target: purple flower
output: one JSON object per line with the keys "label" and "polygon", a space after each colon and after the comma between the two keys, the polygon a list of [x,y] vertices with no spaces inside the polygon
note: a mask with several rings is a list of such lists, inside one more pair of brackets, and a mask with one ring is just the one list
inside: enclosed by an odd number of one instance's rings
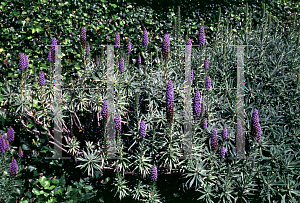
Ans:
{"label": "purple flower", "polygon": [[131,42],[129,40],[127,47],[128,53],[131,53]]}
{"label": "purple flower", "polygon": [[217,132],[216,128],[214,128],[212,133],[211,140],[211,146],[213,150],[217,150],[218,144]]}
{"label": "purple flower", "polygon": [[209,75],[207,75],[206,79],[206,83],[205,84],[206,88],[210,89],[211,87],[211,80]]}
{"label": "purple flower", "polygon": [[196,90],[193,102],[193,112],[194,118],[195,120],[199,118],[201,113],[201,99],[199,90]]}
{"label": "purple flower", "polygon": [[205,33],[204,28],[201,24],[199,31],[199,39],[198,37],[199,41],[199,45],[201,46],[204,46],[205,40]]}
{"label": "purple flower", "polygon": [[204,68],[207,69],[208,69],[209,65],[209,62],[207,57],[206,56],[204,63]]}
{"label": "purple flower", "polygon": [[115,123],[115,128],[117,132],[121,132],[121,118],[119,114],[117,116],[116,114]]}
{"label": "purple flower", "polygon": [[225,126],[222,132],[222,135],[223,139],[227,139],[228,135],[227,132],[227,128],[226,130]]}
{"label": "purple flower", "polygon": [[157,181],[158,174],[157,173],[157,168],[154,164],[151,170],[151,180],[153,181]]}
{"label": "purple flower", "polygon": [[260,141],[261,135],[261,127],[259,121],[259,117],[258,110],[256,109],[254,109],[252,114],[251,123],[251,133],[254,139],[258,142]]}
{"label": "purple flower", "polygon": [[220,150],[220,154],[223,159],[225,156],[225,147],[223,145]]}
{"label": "purple flower", "polygon": [[19,68],[22,70],[24,70],[26,66],[25,55],[24,54],[20,54],[19,63]]}
{"label": "purple flower", "polygon": [[207,120],[208,119],[204,118],[203,123],[202,125],[203,129],[207,128]]}
{"label": "purple flower", "polygon": [[144,121],[142,120],[140,123],[139,133],[140,137],[145,137],[146,135],[146,126]]}
{"label": "purple flower", "polygon": [[90,55],[90,48],[89,43],[87,43],[86,50],[86,55]]}
{"label": "purple flower", "polygon": [[115,41],[116,47],[120,48],[120,36],[118,32],[117,32],[115,36]]}
{"label": "purple flower", "polygon": [[186,50],[189,55],[191,54],[192,48],[192,43],[190,38],[188,38],[187,41],[186,45],[191,45],[189,46],[185,46],[188,48]]}
{"label": "purple flower", "polygon": [[52,44],[50,45],[52,45],[51,47],[51,51],[52,53],[51,52],[52,60],[55,61],[55,45],[57,45],[57,41],[55,37],[52,39]]}
{"label": "purple flower", "polygon": [[4,138],[4,144],[5,142],[4,150],[7,151],[9,150],[9,142],[5,136]]}
{"label": "purple flower", "polygon": [[7,132],[7,137],[8,141],[12,143],[14,140],[14,131],[12,127],[10,125],[10,127]]}
{"label": "purple flower", "polygon": [[24,55],[25,57],[25,69],[26,67],[29,68],[29,64],[28,57],[25,53]]}
{"label": "purple flower", "polygon": [[23,157],[23,152],[21,146],[19,146],[19,151],[18,156],[19,158]]}
{"label": "purple flower", "polygon": [[124,72],[124,62],[123,58],[120,58],[119,63],[119,70],[120,72]]}
{"label": "purple flower", "polygon": [[10,164],[10,174],[12,175],[16,175],[17,173],[18,168],[16,160],[15,161],[14,157],[12,157],[12,162]]}
{"label": "purple flower", "polygon": [[138,63],[141,64],[141,57],[139,53],[138,58]]}
{"label": "purple flower", "polygon": [[81,29],[80,34],[80,38],[82,45],[82,47],[85,47],[86,39],[86,33],[84,25]]}
{"label": "purple flower", "polygon": [[201,112],[203,116],[205,113],[205,106],[203,102],[201,105]]}
{"label": "purple flower", "polygon": [[107,100],[104,100],[102,108],[101,116],[102,115],[104,121],[106,122],[108,117],[108,111]]}
{"label": "purple flower", "polygon": [[167,119],[169,122],[170,124],[173,120],[174,112],[174,99],[173,84],[171,80],[169,80],[167,85],[166,98],[166,107],[167,115]]}
{"label": "purple flower", "polygon": [[38,82],[39,86],[44,86],[45,85],[45,81],[43,72],[41,72],[40,71],[39,76]]}
{"label": "purple flower", "polygon": [[194,77],[194,74],[192,68],[191,70],[191,85],[192,85]]}
{"label": "purple flower", "polygon": [[4,139],[2,135],[0,135],[0,153],[4,153],[5,151],[5,144]]}
{"label": "purple flower", "polygon": [[170,40],[170,36],[167,34],[165,34],[163,40],[162,49],[163,55],[165,59],[168,59],[169,54]]}
{"label": "purple flower", "polygon": [[48,61],[51,62],[52,61],[51,50],[51,48],[48,53]]}
{"label": "purple flower", "polygon": [[142,42],[143,46],[148,46],[148,42],[149,42],[148,38],[148,34],[146,28],[143,33],[143,37]]}

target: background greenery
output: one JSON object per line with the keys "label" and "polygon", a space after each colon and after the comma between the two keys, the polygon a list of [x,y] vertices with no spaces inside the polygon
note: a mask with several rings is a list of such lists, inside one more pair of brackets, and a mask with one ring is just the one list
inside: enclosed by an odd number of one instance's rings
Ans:
{"label": "background greenery", "polygon": [[[223,24],[225,33],[227,21],[232,27],[232,33],[238,33],[243,27],[238,23],[243,22],[245,15],[244,9],[245,3],[249,2],[249,10],[252,14],[252,28],[261,27],[265,20],[261,18],[262,6],[261,1],[245,1],[241,4],[236,1],[210,2],[205,3],[187,2],[165,2],[161,4],[154,0],[151,4],[145,2],[136,4],[123,1],[112,3],[101,1],[97,3],[90,1],[66,1],[62,2],[46,1],[33,2],[25,1],[9,1],[1,2],[0,9],[1,28],[0,43],[0,69],[2,77],[1,86],[7,79],[10,86],[21,79],[21,72],[18,67],[18,62],[20,53],[28,54],[30,67],[26,71],[38,77],[39,69],[50,75],[49,63],[46,58],[52,38],[56,37],[59,44],[72,45],[62,48],[63,57],[62,64],[63,75],[69,76],[63,79],[64,84],[69,84],[72,78],[76,80],[76,76],[68,77],[79,71],[83,71],[83,65],[82,52],[79,39],[81,26],[85,26],[87,33],[87,39],[91,46],[92,60],[97,56],[101,57],[101,51],[100,44],[114,44],[114,37],[117,30],[121,36],[121,44],[126,45],[126,38],[130,39],[134,49],[130,59],[133,64],[141,51],[142,29],[147,28],[150,38],[150,47],[149,52],[154,55],[156,51],[154,45],[160,46],[164,33],[174,33],[174,21],[180,4],[181,16],[180,32],[183,36],[187,35],[193,39],[193,44],[197,43],[198,31],[202,20],[204,20],[207,42],[210,44],[218,39],[217,25],[219,21]],[[43,202],[50,199],[46,194],[53,192],[57,196],[57,202],[88,201],[111,201],[113,172],[108,170],[103,174],[98,173],[95,178],[87,177],[80,169],[76,168],[77,164],[72,160],[45,160],[44,157],[51,155],[51,146],[47,145],[46,140],[36,135],[28,134],[21,124],[16,123],[15,107],[6,105],[2,108],[10,108],[10,115],[2,116],[2,130],[6,132],[6,126],[13,126],[17,137],[14,146],[22,146],[24,153],[23,164],[28,168],[22,171],[22,187],[12,195],[20,197],[25,202],[32,198],[36,198]],[[256,93],[249,97],[247,103],[262,106],[267,104],[271,108],[260,111],[261,121],[265,127],[263,130],[265,134],[271,134],[276,142],[265,146],[265,156],[270,156],[274,165],[280,165],[279,159],[274,157],[292,148],[294,153],[299,151],[299,127],[299,106],[295,89],[282,93],[282,86],[278,85],[278,81],[265,73],[260,80],[258,75],[248,72],[249,77],[256,78],[255,82],[247,81],[248,89],[261,89],[266,95]],[[299,21],[294,22],[293,18],[299,19],[300,13],[300,7],[298,2],[266,1],[266,10],[270,12],[271,21],[274,25],[279,24],[284,36],[288,37],[292,26],[299,30]],[[178,181],[180,175],[175,174],[169,175],[159,175],[158,183],[162,201],[171,202],[196,199],[200,196],[192,190],[186,192],[178,191],[182,182]],[[45,188],[45,181],[56,176],[57,178],[51,181],[51,185],[55,185],[55,191],[51,186]],[[171,46],[177,43],[185,44],[185,40],[179,41],[171,36]],[[135,178],[130,175],[125,175],[126,179],[131,183],[135,182]],[[275,105],[283,106],[276,116],[274,111]],[[215,51],[215,57],[220,58],[223,54],[223,50]],[[281,66],[297,66],[300,60],[296,59],[293,63]],[[272,94],[281,99],[281,103],[272,99]],[[255,60],[256,52],[252,52],[249,58]],[[279,48],[287,50],[287,42]],[[284,93],[289,95],[289,104],[285,99]],[[295,38],[289,47],[296,47]],[[291,163],[298,154],[293,153]],[[290,87],[296,87],[300,82],[296,82]],[[32,104],[37,110],[42,107]],[[132,202],[131,197],[123,200]],[[294,52],[292,48],[285,53]],[[294,68],[294,74],[300,68]],[[0,100],[4,100],[4,96],[0,95]],[[269,175],[270,182],[274,176]],[[290,105],[284,109],[283,105]],[[286,74],[289,71],[283,68]],[[222,13],[220,17],[219,6]],[[261,86],[256,86],[259,81]],[[276,44],[280,46],[280,40]],[[146,59],[143,57],[143,65]],[[33,121],[27,120],[33,125]],[[117,197],[113,201],[118,202]],[[289,144],[290,148],[285,149]],[[38,173],[43,173],[44,177]]]}

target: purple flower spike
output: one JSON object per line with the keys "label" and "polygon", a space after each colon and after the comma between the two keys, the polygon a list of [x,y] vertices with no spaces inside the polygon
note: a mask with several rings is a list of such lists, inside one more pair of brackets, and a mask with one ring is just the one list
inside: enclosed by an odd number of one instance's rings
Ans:
{"label": "purple flower spike", "polygon": [[20,54],[19,64],[19,68],[22,70],[24,70],[26,66],[25,55],[24,54]]}
{"label": "purple flower spike", "polygon": [[116,47],[120,48],[120,36],[118,32],[117,32],[115,36],[115,41]]}
{"label": "purple flower spike", "polygon": [[81,29],[80,34],[80,40],[82,44],[82,47],[85,47],[86,45],[86,31],[84,25]]}
{"label": "purple flower spike", "polygon": [[104,100],[102,108],[102,110],[101,114],[103,118],[103,121],[106,122],[108,117],[108,111],[107,100]]}
{"label": "purple flower spike", "polygon": [[208,87],[208,91],[211,87],[211,79],[209,75],[207,75],[206,80],[206,84],[205,85],[207,89]]}
{"label": "purple flower spike", "polygon": [[89,43],[87,43],[86,50],[86,55],[90,55],[90,48]]}
{"label": "purple flower spike", "polygon": [[124,62],[123,58],[120,58],[119,63],[119,70],[120,72],[124,72]]}
{"label": "purple flower spike", "polygon": [[4,138],[4,142],[5,144],[4,149],[5,151],[9,151],[9,142],[5,136]]}
{"label": "purple flower spike", "polygon": [[259,117],[258,110],[256,109],[254,109],[252,114],[251,123],[251,133],[253,137],[253,139],[254,139],[258,142],[260,141],[261,135],[261,127],[259,121]]}
{"label": "purple flower spike", "polygon": [[121,132],[121,118],[119,114],[118,114],[115,119],[115,128],[117,132]]}
{"label": "purple flower spike", "polygon": [[157,181],[158,174],[157,173],[157,168],[154,164],[151,170],[151,180],[153,181]]}
{"label": "purple flower spike", "polygon": [[149,41],[148,36],[147,30],[145,29],[143,33],[143,37],[142,42],[143,46],[148,46]]}
{"label": "purple flower spike", "polygon": [[213,150],[217,150],[218,144],[217,132],[216,128],[214,128],[212,133],[211,140],[211,145]]}
{"label": "purple flower spike", "polygon": [[141,64],[141,57],[139,53],[138,58],[138,63]]}
{"label": "purple flower spike", "polygon": [[201,46],[204,46],[205,42],[205,33],[204,28],[201,24],[199,31],[199,39],[198,37],[199,41],[199,45]]}
{"label": "purple flower spike", "polygon": [[14,140],[14,131],[12,127],[10,127],[7,132],[7,137],[8,141],[12,143]]}
{"label": "purple flower spike", "polygon": [[188,38],[187,41],[186,45],[191,45],[189,46],[185,46],[188,48],[186,50],[189,55],[191,54],[192,50],[192,43],[190,38]]}
{"label": "purple flower spike", "polygon": [[23,152],[21,146],[19,146],[19,151],[18,156],[19,158],[23,157]]}
{"label": "purple flower spike", "polygon": [[207,121],[207,120],[208,119],[204,118],[202,128],[203,126],[203,129],[207,128],[207,124],[208,126]]}
{"label": "purple flower spike", "polygon": [[226,130],[225,126],[222,132],[222,135],[223,139],[227,139],[228,135],[227,132],[227,128]]}
{"label": "purple flower spike", "polygon": [[169,80],[167,85],[166,98],[166,107],[167,115],[167,119],[169,122],[169,123],[173,122],[174,110],[174,99],[173,84],[171,80]]}
{"label": "purple flower spike", "polygon": [[209,62],[207,57],[205,58],[204,67],[206,69],[208,69],[209,65]]}
{"label": "purple flower spike", "polygon": [[16,160],[15,161],[14,157],[12,157],[12,162],[10,164],[10,174],[12,175],[16,175],[18,170],[18,168]]}
{"label": "purple flower spike", "polygon": [[129,40],[127,47],[128,54],[129,53],[131,53],[131,42]]}
{"label": "purple flower spike", "polygon": [[194,78],[194,74],[192,69],[191,71],[191,85],[192,85]]}
{"label": "purple flower spike", "polygon": [[225,156],[225,147],[223,145],[220,150],[220,154],[223,159]]}
{"label": "purple flower spike", "polygon": [[145,137],[146,135],[146,126],[144,121],[143,120],[140,122],[140,126],[139,133],[140,137]]}
{"label": "purple flower spike", "polygon": [[4,153],[5,151],[5,144],[4,139],[2,135],[0,135],[0,153]]}
{"label": "purple flower spike", "polygon": [[199,90],[198,89],[195,93],[194,99],[193,102],[193,111],[194,119],[196,120],[200,117],[201,111],[201,99]]}
{"label": "purple flower spike", "polygon": [[51,62],[52,61],[51,50],[51,48],[48,53],[48,61]]}
{"label": "purple flower spike", "polygon": [[41,72],[40,71],[39,76],[38,82],[39,86],[44,86],[45,84],[44,74],[45,73]]}
{"label": "purple flower spike", "polygon": [[52,44],[50,45],[52,45],[51,47],[51,51],[52,53],[51,52],[52,60],[55,61],[55,45],[57,45],[57,41],[55,37],[52,39]]}
{"label": "purple flower spike", "polygon": [[168,59],[169,55],[170,40],[170,36],[167,34],[165,34],[163,40],[162,49],[163,55],[165,59]]}

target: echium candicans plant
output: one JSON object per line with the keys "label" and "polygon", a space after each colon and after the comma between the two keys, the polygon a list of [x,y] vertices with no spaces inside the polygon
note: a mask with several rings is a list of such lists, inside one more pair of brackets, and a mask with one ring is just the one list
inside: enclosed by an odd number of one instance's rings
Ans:
{"label": "echium candicans plant", "polygon": [[259,117],[258,110],[256,109],[254,109],[252,114],[251,123],[251,132],[253,140],[255,139],[258,143],[260,141],[261,135],[261,127],[259,121]]}
{"label": "echium candicans plant", "polygon": [[173,84],[171,80],[169,80],[167,85],[166,98],[166,105],[167,119],[169,123],[172,123],[173,122],[174,110],[174,99]]}
{"label": "echium candicans plant", "polygon": [[80,39],[82,47],[86,47],[86,33],[84,25],[81,29],[80,34]]}
{"label": "echium candicans plant", "polygon": [[42,70],[39,74],[39,77],[38,82],[39,86],[44,86],[45,84],[44,72],[43,74]]}
{"label": "echium candicans plant", "polygon": [[8,142],[7,137],[4,137],[4,145],[5,143],[4,149],[5,151],[9,151],[10,147],[9,149],[9,140]]}
{"label": "echium candicans plant", "polygon": [[117,132],[121,132],[121,118],[119,114],[117,116],[116,114],[115,122],[114,126],[115,124],[115,129]]}
{"label": "echium candicans plant", "polygon": [[8,128],[7,133],[7,137],[8,141],[12,143],[14,140],[14,130],[10,125],[10,128]]}
{"label": "echium candicans plant", "polygon": [[143,46],[148,46],[149,41],[148,37],[148,33],[146,29],[145,29],[143,33],[143,37],[142,42]]}
{"label": "echium candicans plant", "polygon": [[124,72],[124,59],[121,57],[119,61],[119,70],[120,72]]}
{"label": "echium candicans plant", "polygon": [[22,70],[24,70],[26,66],[26,62],[25,59],[26,61],[25,56],[24,54],[20,54],[19,63],[19,68]]}
{"label": "echium candicans plant", "polygon": [[146,126],[144,121],[143,120],[140,122],[139,135],[139,136],[145,138],[146,134]]}
{"label": "echium candicans plant", "polygon": [[207,57],[205,57],[204,66],[205,69],[208,69],[209,67],[209,61]]}
{"label": "echium candicans plant", "polygon": [[167,34],[165,34],[163,38],[162,49],[163,55],[165,59],[168,59],[169,54],[170,42],[170,36]]}
{"label": "echium candicans plant", "polygon": [[120,36],[118,31],[115,36],[115,43],[117,48],[120,48]]}
{"label": "echium candicans plant", "polygon": [[205,87],[209,90],[211,87],[211,79],[209,75],[207,75],[206,80]]}
{"label": "echium candicans plant", "polygon": [[4,153],[5,151],[5,143],[4,138],[0,133],[0,153]]}
{"label": "echium candicans plant", "polygon": [[52,62],[53,61],[55,61],[55,45],[57,45],[57,41],[55,37],[52,39],[52,41],[51,46],[52,44],[51,49]]}
{"label": "echium candicans plant", "polygon": [[193,102],[193,111],[194,119],[196,120],[200,118],[201,112],[201,98],[199,90],[196,90]]}
{"label": "echium candicans plant", "polygon": [[205,33],[203,25],[201,25],[199,31],[199,38],[198,36],[199,44],[200,46],[204,46],[205,42]]}
{"label": "echium candicans plant", "polygon": [[228,136],[227,129],[225,126],[222,132],[222,135],[223,139],[227,139]]}
{"label": "echium candicans plant", "polygon": [[18,179],[21,174],[18,174],[18,166],[20,163],[20,157],[18,160],[18,164],[16,161],[9,151],[10,150],[9,145],[9,141],[12,138],[8,138],[0,134],[0,177],[1,181],[0,188],[0,202],[10,202],[14,197],[15,199],[16,190],[18,189],[16,183],[16,179]]}
{"label": "echium candicans plant", "polygon": [[108,117],[108,111],[107,100],[104,100],[102,108],[102,110],[101,114],[104,122],[106,122]]}
{"label": "echium candicans plant", "polygon": [[191,68],[191,74],[190,72],[191,78],[191,86],[193,84],[194,76],[193,70]]}
{"label": "echium candicans plant", "polygon": [[211,146],[213,151],[216,151],[218,146],[218,143],[217,132],[216,128],[214,128],[211,136]]}

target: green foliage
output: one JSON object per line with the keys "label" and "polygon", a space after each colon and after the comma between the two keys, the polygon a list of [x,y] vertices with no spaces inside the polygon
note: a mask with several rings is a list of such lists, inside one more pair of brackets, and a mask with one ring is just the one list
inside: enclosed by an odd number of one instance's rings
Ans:
{"label": "green foliage", "polygon": [[[108,3],[92,4],[82,1],[59,3],[40,1],[34,5],[18,2],[1,2],[1,32],[0,49],[0,73],[8,77],[9,87],[2,83],[0,98],[1,107],[6,113],[1,117],[2,129],[10,125],[16,126],[16,140],[23,146],[28,169],[17,176],[20,180],[3,192],[10,180],[5,170],[1,177],[0,198],[22,196],[21,202],[28,202],[35,197],[35,202],[101,202],[114,196],[120,200],[132,199],[148,202],[167,202],[166,197],[171,197],[199,200],[203,202],[295,202],[300,197],[299,186],[299,122],[299,22],[296,15],[300,9],[293,2],[281,3],[269,2],[265,5],[259,5],[257,10],[251,5],[238,7],[234,4],[224,10],[213,4],[210,13],[205,13],[201,10],[186,13],[170,8],[167,13],[155,13],[152,9],[124,3]],[[205,117],[209,120],[209,127],[205,130],[200,127],[200,121],[193,122],[191,160],[178,160],[182,153],[184,98],[184,47],[174,47],[178,44],[184,44],[187,35],[193,39],[193,45],[197,44],[197,33],[202,20],[205,26],[207,43],[205,49],[193,46],[192,67],[195,72],[193,90],[203,87],[206,74],[211,76],[214,90],[210,92],[201,89],[201,97],[206,107]],[[113,44],[116,31],[121,34],[121,44],[125,45],[125,39],[130,39],[135,50],[129,55],[123,49],[115,49],[115,59],[125,55],[125,73],[115,72],[115,111],[122,116],[122,133],[117,135],[117,155],[122,159],[113,161],[107,159],[107,134],[104,126],[94,114],[100,112],[101,105],[106,97],[106,82],[105,55],[101,55],[99,65],[92,63],[93,58],[100,55],[99,44]],[[50,121],[58,110],[52,103],[54,97],[53,84],[53,63],[49,65],[45,58],[50,47],[43,47],[39,45],[50,45],[52,37],[58,38],[58,43],[72,46],[62,48],[62,75],[67,76],[62,82],[71,87],[92,87],[100,89],[65,91],[63,95],[64,113],[64,152],[84,164],[43,159],[55,151],[49,147],[50,130],[53,126]],[[235,45],[252,45],[245,48],[245,122],[246,154],[249,159],[241,160],[227,159],[235,155],[236,101],[236,56]],[[219,140],[226,148],[226,159],[220,159],[219,151],[212,152],[209,139],[213,128],[221,129],[225,124],[228,129],[228,140]],[[170,127],[165,120],[165,91],[167,78],[174,82],[175,108],[174,122]],[[259,109],[262,137],[259,143],[251,141],[250,128],[251,113],[254,107]],[[169,61],[163,61],[160,54],[162,35],[172,32],[170,57]],[[92,56],[83,56],[83,47],[79,46],[79,30],[82,25],[86,28]],[[172,177],[176,171],[180,175],[176,180],[169,180],[178,188],[170,193],[168,187],[162,187],[164,181],[163,174],[170,173]],[[25,72],[19,72],[18,57],[20,53],[28,53],[30,66]],[[140,46],[143,27],[147,29],[151,36],[149,46],[144,51]],[[46,87],[41,88],[36,85],[38,68],[47,72]],[[159,172],[157,184],[149,183],[150,166],[157,163]],[[138,138],[138,124],[141,118],[147,123],[146,137],[142,140]],[[105,177],[117,165],[119,166],[115,178]],[[203,62],[206,55],[210,60],[209,70],[203,70]],[[138,53],[142,55],[143,63],[135,65]],[[180,11],[187,11],[186,7],[197,8],[192,4],[182,6]],[[83,180],[82,171],[76,168],[88,170],[87,177]],[[38,178],[38,169],[48,175]],[[3,163],[7,169],[9,161],[3,157]],[[51,179],[55,172],[60,179]],[[129,172],[133,172],[133,177],[124,176]],[[230,87],[219,91],[217,87]],[[177,186],[175,181],[181,182],[182,187]],[[20,187],[17,195],[12,192]],[[86,146],[87,152],[80,150]],[[172,18],[177,20],[173,25]]]}

